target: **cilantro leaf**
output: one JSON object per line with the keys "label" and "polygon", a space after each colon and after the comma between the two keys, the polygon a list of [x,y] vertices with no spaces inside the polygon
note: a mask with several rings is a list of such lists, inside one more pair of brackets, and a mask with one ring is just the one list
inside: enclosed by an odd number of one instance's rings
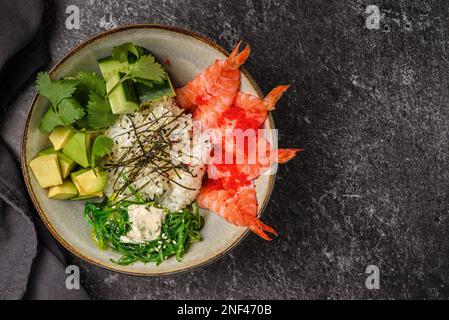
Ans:
{"label": "cilantro leaf", "polygon": [[52,81],[48,73],[39,73],[37,79],[37,88],[40,94],[48,98],[52,104],[52,105],[56,106],[63,100],[72,96],[76,89],[78,82],[75,80],[58,80]]}
{"label": "cilantro leaf", "polygon": [[68,126],[72,125],[75,122],[83,117],[85,113],[83,108],[79,103],[78,101],[73,98],[69,98],[62,100],[59,104],[57,108],[57,112],[60,118],[65,125]]}
{"label": "cilantro leaf", "polygon": [[139,58],[144,55],[146,55],[150,52],[148,50],[142,47],[138,46],[136,46],[137,51],[139,54],[140,55],[136,58]]}
{"label": "cilantro leaf", "polygon": [[80,99],[85,101],[87,103],[91,91],[101,97],[106,94],[106,85],[104,79],[100,76],[94,72],[81,71],[77,74],[75,78],[79,84],[77,88],[77,95]]}
{"label": "cilantro leaf", "polygon": [[93,169],[97,164],[98,159],[103,157],[112,152],[113,144],[113,140],[110,138],[104,135],[99,135],[94,141],[91,153],[91,165]]}
{"label": "cilantro leaf", "polygon": [[42,133],[49,133],[56,127],[64,124],[60,118],[58,114],[57,115],[51,106],[45,113],[40,122],[39,128]]}
{"label": "cilantro leaf", "polygon": [[98,129],[105,128],[111,126],[115,122],[116,116],[113,114],[108,100],[103,99],[94,93],[91,93],[89,101],[87,105],[88,113],[87,117],[89,126],[94,129]]}
{"label": "cilantro leaf", "polygon": [[137,60],[135,64],[130,65],[130,73],[133,78],[133,80],[137,78],[158,82],[162,82],[166,79],[166,75],[165,71],[161,65],[157,62],[153,56],[145,55],[147,56],[141,56],[139,60]]}
{"label": "cilantro leaf", "polygon": [[140,57],[141,50],[138,49],[133,43],[129,42],[116,46],[115,46],[112,51],[112,55],[113,59],[118,61],[120,62],[124,62],[128,61],[128,55],[129,53],[133,54],[138,60]]}
{"label": "cilantro leaf", "polygon": [[74,127],[80,130],[82,129],[89,128],[88,119],[86,113],[85,116],[84,116],[80,119],[74,124]]}

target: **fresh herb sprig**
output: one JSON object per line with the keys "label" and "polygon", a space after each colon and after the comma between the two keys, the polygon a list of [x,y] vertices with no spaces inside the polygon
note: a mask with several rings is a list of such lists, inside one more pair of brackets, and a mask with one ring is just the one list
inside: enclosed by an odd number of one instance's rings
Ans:
{"label": "fresh herb sprig", "polygon": [[40,130],[44,133],[49,133],[57,126],[73,127],[79,129],[103,129],[112,125],[117,117],[112,112],[108,98],[122,83],[130,79],[149,87],[162,83],[167,80],[167,74],[161,64],[157,62],[155,58],[144,49],[129,42],[113,48],[112,54],[114,59],[120,62],[130,61],[124,75],[107,93],[104,79],[100,76],[93,72],[82,71],[74,76],[59,80],[52,80],[48,73],[39,73],[37,79],[37,88],[39,93],[50,100],[51,106],[42,117],[40,124]]}
{"label": "fresh herb sprig", "polygon": [[112,152],[113,146],[114,143],[112,139],[104,135],[99,135],[101,136],[96,137],[93,144],[91,154],[91,167],[93,168],[97,166],[100,159],[104,157]]}
{"label": "fresh herb sprig", "polygon": [[179,262],[193,243],[201,240],[200,232],[205,221],[199,213],[198,204],[194,203],[189,207],[181,211],[168,213],[162,225],[161,234],[158,239],[141,244],[129,243],[122,243],[121,238],[131,229],[131,225],[128,219],[128,207],[133,204],[150,205],[156,205],[152,202],[146,202],[141,199],[134,201],[123,201],[116,203],[112,206],[106,200],[101,203],[97,203],[87,202],[85,208],[84,215],[92,229],[91,233],[93,240],[97,243],[98,247],[105,250],[109,248],[121,254],[121,258],[114,262],[121,265],[128,265],[139,261],[145,263],[153,262],[158,265],[171,256],[175,256]]}
{"label": "fresh herb sprig", "polygon": [[40,124],[40,130],[44,133],[49,133],[57,126],[73,127],[79,129],[93,129],[93,130],[106,128],[114,123],[116,116],[112,112],[109,102],[106,98],[106,88],[104,80],[102,77],[93,72],[82,71],[73,77],[59,80],[52,80],[48,73],[39,73],[37,79],[37,88],[39,93],[49,99],[51,106],[46,112],[42,118]]}
{"label": "fresh herb sprig", "polygon": [[[141,51],[139,51],[137,46],[127,43],[125,47],[120,46],[114,48],[113,54],[113,58],[123,62],[125,56],[127,57],[130,52],[138,59],[134,62],[129,64],[125,74],[123,76],[108,92],[108,97],[124,82],[131,79],[132,81],[142,83],[148,87],[152,87],[156,84],[159,84],[163,82],[167,79],[167,74],[161,64],[157,62],[155,58],[151,55],[143,55]],[[134,47],[134,50],[130,50],[129,46]]]}

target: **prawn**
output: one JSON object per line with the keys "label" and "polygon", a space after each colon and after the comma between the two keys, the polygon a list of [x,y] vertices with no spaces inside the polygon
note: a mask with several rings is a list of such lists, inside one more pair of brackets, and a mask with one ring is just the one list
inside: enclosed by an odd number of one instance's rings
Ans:
{"label": "prawn", "polygon": [[230,106],[234,100],[240,85],[240,72],[239,67],[248,59],[250,52],[250,47],[248,46],[239,53],[241,42],[239,42],[230,55],[228,59],[218,59],[213,62],[212,65],[196,76],[184,86],[176,90],[176,97],[178,105],[187,110],[195,111],[197,107],[201,106],[202,111],[195,113],[198,119],[202,118],[209,111],[221,112]]}
{"label": "prawn", "polygon": [[264,232],[268,232],[276,236],[277,236],[277,232],[272,228],[265,224],[257,218],[257,202],[255,190],[253,186],[249,186],[243,187],[238,190],[229,190],[223,189],[221,185],[213,182],[210,182],[202,187],[197,201],[200,206],[215,212],[229,222],[238,226],[249,227],[250,230],[266,240],[273,240]]}
{"label": "prawn", "polygon": [[[223,154],[215,153],[211,158],[207,169],[208,177],[212,179],[217,179],[235,177],[242,181],[242,175],[246,177],[248,181],[254,180],[263,174],[275,164],[282,164],[287,162],[293,158],[304,149],[291,148],[287,149],[273,149],[270,143],[264,138],[257,138],[257,146],[255,151],[241,150],[234,149],[234,153],[238,153],[239,155],[224,152]],[[232,159],[232,163],[226,163],[226,159]]]}
{"label": "prawn", "polygon": [[289,85],[281,85],[276,87],[263,99],[255,95],[239,91],[236,96],[232,107],[225,111],[220,122],[221,128],[238,128],[243,130],[252,129],[256,129],[262,126],[267,116],[268,112],[274,110],[276,104],[283,94],[289,87]]}
{"label": "prawn", "polygon": [[[263,99],[248,93],[238,92],[235,100],[232,106],[223,112],[217,123],[217,127],[210,130],[210,135],[212,143],[223,146],[224,151],[232,153],[236,151],[235,143],[236,139],[235,135],[239,132],[242,134],[249,132],[246,130],[252,130],[255,134],[259,128],[261,128],[267,117],[268,111],[274,110],[275,105],[282,95],[289,87],[289,85],[280,85],[275,88]],[[211,114],[210,117],[216,118],[217,114]]]}

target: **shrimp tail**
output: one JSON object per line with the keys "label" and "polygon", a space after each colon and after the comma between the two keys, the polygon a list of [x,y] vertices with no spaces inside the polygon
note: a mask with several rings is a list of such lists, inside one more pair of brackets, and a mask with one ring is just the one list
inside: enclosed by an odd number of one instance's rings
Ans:
{"label": "shrimp tail", "polygon": [[304,149],[278,149],[277,152],[278,159],[277,160],[278,163],[282,164],[287,162],[293,158],[297,155],[297,153],[304,151]]}
{"label": "shrimp tail", "polygon": [[250,47],[248,44],[239,54],[239,49],[242,42],[243,41],[240,41],[235,48],[234,48],[226,62],[227,66],[232,69],[236,69],[240,67],[248,58],[250,54]]}
{"label": "shrimp tail", "polygon": [[255,220],[255,225],[250,226],[250,230],[255,233],[262,238],[268,241],[269,241],[273,240],[263,231],[266,231],[276,236],[278,235],[276,231],[272,228],[268,226],[258,219]]}
{"label": "shrimp tail", "polygon": [[275,109],[275,105],[282,95],[290,86],[291,85],[280,85],[273,89],[263,100],[269,111],[273,110]]}

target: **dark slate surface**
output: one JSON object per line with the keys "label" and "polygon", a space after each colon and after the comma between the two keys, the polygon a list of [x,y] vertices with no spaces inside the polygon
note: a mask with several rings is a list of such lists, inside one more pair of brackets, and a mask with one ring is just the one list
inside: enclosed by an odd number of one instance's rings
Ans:
{"label": "dark slate surface", "polygon": [[[70,49],[92,35],[108,28],[133,23],[160,23],[173,25],[199,32],[229,49],[241,38],[253,46],[253,54],[246,66],[265,93],[278,84],[291,83],[292,88],[279,105],[274,117],[280,132],[280,146],[306,147],[306,152],[280,169],[273,195],[265,214],[265,220],[282,232],[271,244],[251,235],[228,256],[202,269],[182,275],[159,278],[141,278],[112,273],[72,257],[73,263],[81,266],[83,284],[93,298],[146,298],[150,299],[239,298],[449,298],[449,195],[448,190],[449,142],[449,54],[448,5],[443,1],[367,1],[360,0],[256,1],[143,1],[101,1],[62,0],[47,4],[47,28],[52,65]],[[33,93],[33,86],[27,86],[2,124],[2,135],[15,151],[19,152],[21,127]],[[65,7],[70,4],[79,5],[82,14],[81,29],[69,31],[64,27]],[[381,30],[367,30],[365,7],[370,4],[377,4],[382,12]],[[381,289],[372,291],[365,289],[366,267],[371,264],[379,266],[381,273]]]}

